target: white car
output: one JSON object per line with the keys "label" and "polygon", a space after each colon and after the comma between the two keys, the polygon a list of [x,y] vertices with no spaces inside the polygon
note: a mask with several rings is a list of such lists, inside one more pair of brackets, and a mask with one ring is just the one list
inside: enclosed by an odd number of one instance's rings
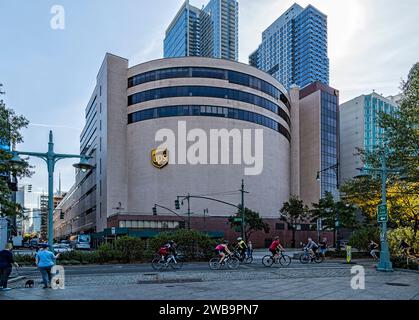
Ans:
{"label": "white car", "polygon": [[54,252],[58,253],[62,253],[74,251],[73,250],[68,244],[64,244],[60,243],[62,244],[54,244],[53,246]]}

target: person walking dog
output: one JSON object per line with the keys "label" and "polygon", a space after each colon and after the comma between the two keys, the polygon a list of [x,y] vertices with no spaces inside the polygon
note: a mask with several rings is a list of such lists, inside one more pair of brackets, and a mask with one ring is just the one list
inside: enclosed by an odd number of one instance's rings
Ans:
{"label": "person walking dog", "polygon": [[41,244],[41,249],[37,252],[36,257],[36,264],[41,273],[42,279],[44,285],[43,289],[49,288],[51,284],[51,269],[55,264],[56,259],[59,257],[59,254],[55,255],[51,252],[48,249],[49,245],[47,244]]}

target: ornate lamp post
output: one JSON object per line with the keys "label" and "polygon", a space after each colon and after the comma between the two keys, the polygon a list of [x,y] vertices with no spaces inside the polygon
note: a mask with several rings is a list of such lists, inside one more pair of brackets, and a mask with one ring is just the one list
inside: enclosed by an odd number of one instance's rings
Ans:
{"label": "ornate lamp post", "polygon": [[44,153],[16,151],[17,150],[12,151],[14,157],[9,161],[16,165],[20,165],[23,161],[19,156],[21,155],[41,158],[47,163],[48,173],[48,240],[50,247],[52,251],[53,237],[53,177],[55,165],[59,160],[71,158],[79,158],[80,162],[72,166],[83,171],[86,171],[94,167],[87,162],[91,157],[85,155],[67,154],[59,154],[54,152],[53,134],[51,130],[49,134],[48,152]]}

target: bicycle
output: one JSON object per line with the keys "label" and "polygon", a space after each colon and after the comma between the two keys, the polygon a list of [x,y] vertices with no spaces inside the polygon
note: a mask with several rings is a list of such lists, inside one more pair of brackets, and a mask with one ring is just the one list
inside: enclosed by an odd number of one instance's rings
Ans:
{"label": "bicycle", "polygon": [[153,259],[151,263],[154,270],[160,270],[164,268],[164,267],[168,268],[169,266],[173,269],[177,270],[181,268],[183,266],[183,262],[181,258],[178,256],[173,255],[169,255],[166,259],[164,257],[160,256],[157,257]]}
{"label": "bicycle", "polygon": [[314,255],[307,249],[304,249],[304,253],[300,256],[299,260],[302,264],[306,264],[310,262],[321,263],[324,261],[324,256],[316,252]]}
{"label": "bicycle", "polygon": [[239,251],[238,253],[238,250],[235,250],[233,253],[235,257],[237,257],[241,263],[248,264],[252,263],[253,262],[253,258],[252,256],[248,256],[247,252],[244,253],[244,255],[241,255]]}
{"label": "bicycle", "polygon": [[290,265],[291,263],[291,258],[283,253],[283,251],[281,251],[277,253],[279,254],[273,255],[267,255],[262,258],[262,264],[266,267],[271,267],[274,263],[277,264],[281,264],[281,266],[286,267]]}
{"label": "bicycle", "polygon": [[240,264],[240,260],[233,254],[231,255],[227,255],[224,259],[222,263],[218,262],[220,261],[220,257],[218,256],[212,258],[209,262],[209,266],[211,270],[217,270],[221,268],[222,266],[227,265],[228,268],[231,269],[236,269],[238,268]]}

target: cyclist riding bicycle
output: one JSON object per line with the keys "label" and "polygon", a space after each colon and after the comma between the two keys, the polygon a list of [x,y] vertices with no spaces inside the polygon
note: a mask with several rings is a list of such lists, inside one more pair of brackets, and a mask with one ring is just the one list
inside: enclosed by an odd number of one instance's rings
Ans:
{"label": "cyclist riding bicycle", "polygon": [[241,258],[243,259],[245,257],[245,253],[247,249],[247,245],[244,240],[240,237],[238,237],[237,240],[238,242],[235,248],[239,253]]}
{"label": "cyclist riding bicycle", "polygon": [[313,258],[316,254],[316,252],[319,247],[316,243],[316,242],[311,239],[313,238],[308,238],[308,242],[306,246],[303,248],[306,250],[308,250],[312,257],[313,255]]}
{"label": "cyclist riding bicycle", "polygon": [[232,254],[228,247],[229,242],[226,239],[222,244],[218,244],[215,249],[217,254],[221,257],[219,261],[220,265],[223,262],[226,256],[226,253],[230,255]]}
{"label": "cyclist riding bicycle", "polygon": [[164,246],[160,248],[159,253],[161,256],[162,254],[162,259],[166,260],[169,255],[175,256],[177,255],[176,248],[177,246],[174,240],[169,240]]}
{"label": "cyclist riding bicycle", "polygon": [[274,239],[274,240],[269,247],[269,251],[271,252],[273,257],[276,258],[278,255],[280,250],[285,251],[285,250],[282,245],[281,245],[279,240],[279,236],[276,236]]}

